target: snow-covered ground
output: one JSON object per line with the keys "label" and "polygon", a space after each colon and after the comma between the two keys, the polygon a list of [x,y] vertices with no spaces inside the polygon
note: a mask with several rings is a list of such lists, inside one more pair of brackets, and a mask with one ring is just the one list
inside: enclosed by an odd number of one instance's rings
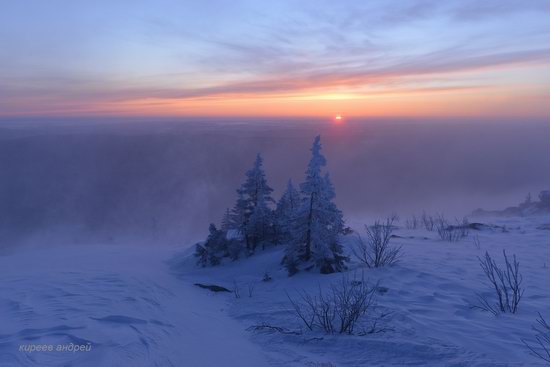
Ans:
{"label": "snow-covered ground", "polygon": [[[170,273],[167,261],[174,253],[174,249],[112,246],[58,247],[20,251],[0,257],[0,366],[210,366],[263,366],[267,364],[260,347],[250,341],[241,324],[224,315],[225,300],[206,293],[189,283],[178,279]],[[25,348],[29,345],[53,345],[54,351],[27,352],[19,350],[21,344]],[[81,346],[91,342],[90,351],[71,352],[71,344]]]}
{"label": "snow-covered ground", "polygon": [[[377,306],[370,319],[365,319],[363,326],[367,329],[374,318],[385,315],[378,323],[379,333],[349,336],[328,336],[318,332],[305,331],[294,316],[286,294],[294,295],[301,290],[312,292],[339,280],[342,274],[325,275],[301,273],[289,278],[280,264],[282,249],[271,249],[250,258],[216,267],[198,268],[194,266],[194,259],[177,248],[162,247],[106,246],[27,248],[0,255],[0,366],[323,366],[431,365],[436,366],[542,366],[541,360],[529,354],[521,340],[533,337],[532,327],[539,311],[550,319],[550,230],[536,228],[550,221],[550,217],[478,219],[483,222],[506,226],[507,231],[471,231],[470,237],[455,243],[440,241],[435,232],[405,229],[402,220],[393,243],[403,245],[403,258],[397,266],[372,270],[364,269],[364,276],[388,289],[377,296]],[[518,314],[496,316],[470,307],[476,302],[476,292],[492,296],[477,260],[487,250],[501,263],[503,249],[518,256],[525,291]],[[71,345],[90,345],[90,351],[20,351],[20,345]],[[232,289],[237,285],[242,296],[238,299],[231,293],[215,293],[193,286],[196,282],[217,284]],[[300,335],[248,330],[250,326],[264,324],[283,328],[290,331],[301,331]],[[352,263],[349,276],[361,275],[361,268]],[[476,248],[472,239],[474,234],[479,237],[481,248]],[[261,281],[266,271],[273,279],[268,282]],[[251,298],[248,287],[253,287]]]}

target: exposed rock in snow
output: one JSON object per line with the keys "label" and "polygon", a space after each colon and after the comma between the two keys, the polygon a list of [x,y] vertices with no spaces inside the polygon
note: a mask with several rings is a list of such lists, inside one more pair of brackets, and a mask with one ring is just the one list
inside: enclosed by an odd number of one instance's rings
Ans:
{"label": "exposed rock in snow", "polygon": [[212,285],[197,283],[195,283],[195,285],[201,288],[207,289],[213,292],[231,292],[230,290],[224,287],[216,285]]}

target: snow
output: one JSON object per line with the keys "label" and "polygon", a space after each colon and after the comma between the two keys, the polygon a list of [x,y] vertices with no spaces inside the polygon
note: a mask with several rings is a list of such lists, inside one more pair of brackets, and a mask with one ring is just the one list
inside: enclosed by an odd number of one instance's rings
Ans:
{"label": "snow", "polygon": [[[173,255],[174,249],[131,247],[90,246],[86,247],[56,247],[48,249],[21,251],[0,257],[1,280],[0,285],[0,312],[2,316],[0,336],[0,366],[212,366],[263,366],[267,365],[260,347],[250,342],[246,333],[236,321],[224,316],[224,301],[195,287],[191,284],[180,280],[168,271],[169,267],[165,260]],[[90,352],[19,352],[19,345],[40,344],[67,345],[71,343],[83,345],[89,342],[92,346]]]}
{"label": "snow", "polygon": [[[396,234],[405,238],[396,238],[393,243],[403,245],[404,254],[401,263],[393,267],[377,269],[364,269],[365,276],[390,290],[378,298],[378,314],[389,313],[383,322],[383,327],[394,330],[363,336],[327,336],[320,333],[305,332],[301,335],[285,335],[278,333],[253,333],[254,339],[268,351],[273,366],[298,366],[331,363],[336,366],[416,365],[497,366],[531,366],[544,365],[528,353],[521,339],[532,339],[533,333],[531,329],[539,312],[548,312],[550,293],[548,282],[550,271],[550,232],[535,229],[542,223],[550,223],[550,218],[534,218],[493,218],[490,223],[507,227],[506,233],[500,229],[471,232],[471,237],[455,243],[441,241],[433,231],[399,229]],[[220,284],[231,288],[235,281],[240,287],[241,299],[231,299],[232,305],[227,312],[246,327],[264,324],[298,330],[301,326],[292,313],[286,292],[292,295],[300,289],[315,293],[319,285],[323,288],[340,279],[340,274],[325,275],[302,273],[289,278],[279,264],[282,254],[281,250],[275,249],[236,263],[228,263],[218,267],[202,269],[188,269],[185,278]],[[501,263],[503,249],[518,256],[526,290],[518,315],[494,315],[470,307],[476,303],[476,293],[492,296],[477,259],[487,250]],[[266,284],[260,280],[266,271],[274,279]],[[478,235],[482,248],[477,249],[473,241],[473,235]],[[248,297],[248,287],[251,283],[255,285],[252,298]],[[361,269],[355,264],[349,272],[360,274]]]}
{"label": "snow", "polygon": [[[386,331],[364,335],[328,335],[304,330],[293,314],[286,294],[293,296],[300,290],[315,292],[340,279],[341,274],[324,275],[302,272],[290,278],[280,264],[283,248],[260,251],[253,257],[215,267],[199,268],[194,265],[194,258],[177,247],[103,246],[44,247],[19,249],[0,255],[0,366],[320,366],[324,363],[340,366],[424,365],[435,366],[543,366],[540,360],[529,354],[521,339],[533,339],[532,327],[539,311],[550,319],[550,231],[541,229],[550,222],[550,216],[482,218],[483,222],[507,227],[471,232],[469,238],[453,243],[441,241],[434,232],[405,229],[403,217],[392,244],[403,246],[403,258],[395,267],[365,270],[355,263],[350,266],[349,275],[362,274],[389,290],[378,295],[373,317],[385,314],[378,325]],[[471,307],[476,301],[476,293],[492,296],[477,259],[487,251],[501,264],[503,250],[518,257],[526,291],[517,315],[503,314],[498,317]],[[90,352],[24,352],[18,350],[21,344],[85,344],[90,342]],[[192,285],[197,282],[221,285],[230,289],[237,285],[242,296],[238,299],[231,293],[214,293]],[[300,335],[248,330],[250,326],[266,324],[300,332]],[[478,235],[482,248],[476,249],[472,235]],[[268,282],[261,281],[266,272],[273,278]],[[364,320],[366,329],[372,320]],[[254,290],[249,298],[249,285]]]}

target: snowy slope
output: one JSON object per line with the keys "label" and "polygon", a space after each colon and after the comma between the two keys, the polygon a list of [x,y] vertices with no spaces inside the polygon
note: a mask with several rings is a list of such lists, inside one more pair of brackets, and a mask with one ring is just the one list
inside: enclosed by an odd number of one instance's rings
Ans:
{"label": "snowy slope", "polygon": [[[300,335],[260,332],[253,333],[255,340],[270,352],[271,364],[279,366],[321,365],[326,362],[336,366],[441,365],[466,366],[529,366],[544,365],[528,353],[520,339],[534,336],[531,328],[539,311],[550,317],[550,231],[537,229],[541,223],[550,223],[550,218],[539,217],[527,219],[493,219],[491,223],[507,227],[506,233],[499,229],[492,231],[471,231],[470,237],[455,243],[441,241],[433,231],[399,229],[394,243],[403,245],[404,256],[401,263],[395,267],[364,271],[365,276],[389,289],[387,293],[379,295],[376,315],[389,314],[380,321],[380,327],[388,331],[362,336],[330,336],[309,332]],[[236,282],[241,292],[241,298],[234,300],[229,313],[246,327],[265,324],[297,330],[302,326],[293,315],[286,293],[293,295],[300,289],[315,293],[320,285],[324,287],[339,280],[342,275],[336,274],[327,276],[301,273],[289,279],[279,265],[281,250],[272,250],[252,258],[214,268],[189,270],[188,279],[200,279],[231,287]],[[526,290],[519,313],[515,315],[502,315],[498,317],[471,307],[476,302],[476,292],[493,297],[477,260],[487,250],[501,263],[503,249],[518,256]],[[265,283],[260,280],[266,270],[273,277],[273,281]],[[482,248],[477,249],[472,239],[477,234]],[[361,269],[355,264],[349,272],[361,275]],[[248,294],[248,284],[255,284],[252,298]]]}
{"label": "snowy slope", "polygon": [[[0,256],[1,279],[0,284],[0,366],[238,366],[249,365],[262,366],[267,364],[259,347],[251,343],[240,325],[223,314],[223,299],[214,297],[171,275],[165,260],[171,257],[174,251],[165,249],[146,249],[138,247],[120,247],[97,246],[72,248],[60,247],[47,250],[31,250]],[[91,343],[91,351],[19,352],[19,345],[29,343],[63,345]]]}
{"label": "snowy slope", "polygon": [[[297,290],[314,291],[340,279],[341,274],[325,275],[301,273],[289,279],[280,265],[282,249],[271,249],[244,260],[212,268],[196,268],[192,257],[179,253],[177,248],[120,246],[52,247],[48,249],[24,249],[0,255],[0,366],[322,366],[324,362],[337,366],[427,365],[434,366],[532,366],[544,365],[526,351],[520,339],[532,337],[531,327],[539,311],[550,317],[550,231],[536,228],[550,221],[549,217],[532,218],[495,218],[490,222],[508,227],[506,233],[500,230],[475,232],[479,237],[482,249],[477,249],[471,238],[455,243],[440,241],[432,231],[399,229],[394,243],[403,245],[403,261],[395,267],[364,271],[365,276],[387,288],[387,292],[379,295],[374,315],[386,315],[379,323],[384,332],[362,336],[327,336],[317,332],[303,332],[299,335],[246,330],[249,326],[266,324],[300,332],[301,326],[292,313],[286,294],[294,295]],[[475,292],[483,292],[491,296],[476,257],[488,250],[500,263],[502,249],[518,256],[526,290],[518,315],[495,316],[469,307],[476,301]],[[92,343],[90,352],[22,352],[17,348],[31,343],[60,345]],[[236,284],[242,295],[238,299],[231,293],[215,293],[193,286],[195,282],[213,283],[233,289]],[[349,274],[361,274],[361,268],[353,263]],[[266,271],[274,279],[269,282],[260,281]],[[249,298],[249,286],[254,288]]]}

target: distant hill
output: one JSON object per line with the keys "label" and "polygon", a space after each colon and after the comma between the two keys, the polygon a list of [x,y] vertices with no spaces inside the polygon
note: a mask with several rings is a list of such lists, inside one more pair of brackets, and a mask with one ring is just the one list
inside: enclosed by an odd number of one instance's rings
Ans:
{"label": "distant hill", "polygon": [[550,190],[543,190],[538,194],[539,201],[533,201],[531,195],[529,194],[524,202],[516,206],[509,207],[502,210],[493,210],[477,209],[471,215],[478,216],[497,215],[502,216],[523,216],[545,214],[550,213]]}

